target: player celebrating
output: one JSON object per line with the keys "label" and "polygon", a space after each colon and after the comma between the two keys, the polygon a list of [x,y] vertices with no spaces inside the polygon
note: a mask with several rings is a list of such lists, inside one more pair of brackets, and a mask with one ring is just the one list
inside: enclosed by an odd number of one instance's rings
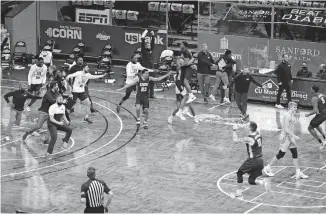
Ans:
{"label": "player celebrating", "polygon": [[[40,94],[40,90],[45,83],[46,83],[46,79],[47,67],[48,66],[44,65],[44,61],[42,57],[39,57],[36,64],[32,65],[29,71],[28,76],[28,82],[29,90],[27,90],[35,95],[39,95]],[[36,102],[36,99],[31,99],[30,103],[28,105],[25,110],[27,111],[31,111],[30,107]]]}
{"label": "player celebrating", "polygon": [[288,149],[291,151],[294,164],[294,165],[296,169],[296,179],[300,178],[304,179],[308,178],[308,176],[303,174],[300,170],[298,160],[298,154],[296,140],[299,140],[300,138],[294,134],[294,129],[295,119],[296,121],[294,114],[297,110],[297,103],[291,101],[288,105],[288,112],[284,115],[283,122],[283,126],[281,131],[280,138],[281,142],[279,152],[276,156],[274,156],[268,165],[264,167],[263,171],[266,175],[270,176],[274,176],[274,175],[271,170],[271,166],[278,160],[284,157],[285,154]]}
{"label": "player celebrating", "polygon": [[52,82],[48,84],[49,89],[43,97],[41,107],[37,110],[39,110],[38,120],[36,126],[35,126],[25,133],[22,138],[22,139],[24,143],[28,135],[33,133],[33,132],[38,130],[41,129],[45,121],[47,121],[49,117],[48,115],[49,107],[55,103],[56,103],[56,98],[58,95],[58,90],[59,90],[57,82]]}
{"label": "player celebrating", "polygon": [[[313,95],[312,100],[313,110],[312,112],[305,115],[307,117],[316,114],[314,118],[311,121],[309,125],[308,129],[312,136],[316,138],[320,144],[320,150],[322,150],[326,144],[325,138],[326,139],[324,130],[323,129],[320,125],[324,122],[326,121],[326,95],[319,93],[319,87],[317,86],[312,86],[312,93]],[[323,141],[320,139],[315,129],[317,129],[324,139]]]}
{"label": "player celebrating", "polygon": [[[186,120],[186,118],[184,116],[184,114],[188,115],[189,117],[193,117],[195,123],[198,123],[198,119],[196,117],[195,112],[193,108],[190,103],[185,106],[186,101],[187,99],[186,94],[187,96],[187,90],[181,84],[178,88],[178,86],[175,87],[176,97],[177,109],[173,111],[172,116],[171,114],[168,118],[168,123],[171,124],[172,124],[173,120],[173,117],[176,116],[180,117],[181,120]],[[184,106],[182,109],[181,106]],[[191,114],[189,111],[190,108]],[[175,80],[177,78],[176,76]],[[179,80],[178,80],[176,81],[181,81]],[[180,90],[181,88],[181,92]]]}
{"label": "player celebrating", "polygon": [[[138,78],[138,72],[141,70],[145,70],[143,69],[149,70],[141,65],[138,61],[138,59],[139,55],[135,54],[131,57],[131,58],[130,62],[127,64],[126,69],[126,76],[127,74],[126,81],[126,85],[129,85],[134,83]],[[133,86],[135,87],[126,87],[127,89],[125,93],[125,95],[119,103],[119,104],[116,109],[119,114],[121,107],[121,106],[130,96],[132,92],[136,90],[136,85]]]}
{"label": "player celebrating", "polygon": [[149,98],[149,92],[148,94],[149,86],[149,81],[151,81],[155,82],[160,81],[168,77],[171,73],[171,71],[170,71],[166,74],[160,77],[149,77],[149,70],[145,69],[141,71],[141,73],[140,77],[135,79],[133,83],[132,81],[131,83],[126,85],[122,88],[121,89],[117,89],[117,91],[119,91],[133,87],[137,85],[136,104],[137,123],[136,121],[137,126],[140,126],[140,109],[142,105],[142,107],[145,114],[145,119],[143,123],[144,127],[144,129],[148,129],[148,125],[147,122],[148,118]]}
{"label": "player celebrating", "polygon": [[91,123],[93,122],[88,117],[89,112],[88,111],[91,105],[89,98],[85,90],[85,88],[86,84],[89,79],[96,79],[105,77],[108,74],[98,75],[93,75],[89,73],[89,68],[87,64],[84,66],[82,71],[79,71],[69,75],[66,78],[69,83],[69,79],[74,78],[75,78],[73,84],[71,92],[72,90],[73,101],[76,102],[78,98],[81,102],[87,106],[86,110],[86,114],[84,118],[85,123],[86,122]]}
{"label": "player celebrating", "polygon": [[55,103],[49,107],[48,114],[49,115],[48,122],[48,129],[50,133],[51,137],[51,140],[48,146],[47,152],[44,157],[46,157],[52,154],[54,146],[57,140],[57,132],[58,130],[62,131],[66,133],[65,138],[63,138],[63,148],[67,149],[68,147],[68,142],[72,133],[72,129],[69,126],[70,124],[65,115],[65,107],[63,104],[63,99],[62,95],[58,95]]}
{"label": "player celebrating", "polygon": [[266,190],[269,190],[269,183],[267,178],[263,179],[257,178],[262,175],[262,171],[264,167],[263,159],[262,146],[262,137],[255,122],[249,122],[249,135],[244,138],[238,138],[236,131],[237,129],[237,125],[233,125],[233,142],[241,142],[245,143],[247,148],[248,158],[241,166],[237,172],[237,181],[238,183],[236,193],[236,197],[242,197],[242,191],[243,175],[247,173],[249,174],[248,183],[252,185],[257,185],[257,184],[265,186]]}

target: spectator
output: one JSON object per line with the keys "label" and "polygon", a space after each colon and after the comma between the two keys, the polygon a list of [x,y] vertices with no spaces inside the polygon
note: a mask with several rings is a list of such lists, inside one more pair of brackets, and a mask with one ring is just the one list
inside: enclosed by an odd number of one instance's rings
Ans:
{"label": "spectator", "polygon": [[320,70],[318,72],[316,76],[317,77],[321,79],[326,79],[326,65],[325,64],[321,64],[320,66]]}
{"label": "spectator", "polygon": [[312,72],[309,71],[307,67],[307,63],[305,62],[303,62],[302,65],[302,69],[300,69],[297,73],[297,77],[309,78],[312,77]]}
{"label": "spectator", "polygon": [[202,51],[198,53],[198,65],[197,76],[199,84],[199,87],[203,97],[205,103],[206,102],[209,95],[210,74],[210,71],[211,67],[214,63],[212,55],[208,52],[208,49],[207,44],[203,44],[202,47]]}
{"label": "spectator", "polygon": [[282,94],[284,90],[286,90],[288,103],[289,102],[292,101],[291,93],[291,89],[293,81],[291,70],[291,66],[288,62],[288,55],[284,54],[282,56],[282,62],[280,63],[275,71],[275,73],[277,76],[278,83],[279,87],[277,97],[277,101],[275,107],[280,109],[284,108],[280,103],[281,94]]}

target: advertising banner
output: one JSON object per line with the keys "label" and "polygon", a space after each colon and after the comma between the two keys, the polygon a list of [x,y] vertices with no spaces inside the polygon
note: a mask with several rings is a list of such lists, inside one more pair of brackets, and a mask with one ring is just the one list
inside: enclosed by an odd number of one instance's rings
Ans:
{"label": "advertising banner", "polygon": [[237,62],[237,68],[244,67],[242,66],[247,66],[259,68],[268,68],[269,64],[268,53],[268,40],[266,39],[247,37],[231,36],[225,35],[198,33],[198,37],[199,47],[204,43],[208,44],[209,50],[214,58],[216,59],[225,52],[226,48],[232,50],[233,57]]}
{"label": "advertising banner", "polygon": [[[55,41],[55,48],[58,52],[67,54],[71,53],[79,41],[83,41],[86,45],[85,56],[89,56],[96,57],[100,55],[102,50],[105,45],[109,44],[113,46],[113,57],[116,59],[124,59],[128,60],[137,48],[139,48],[141,44],[141,35],[145,29],[114,26],[107,26],[91,24],[69,22],[41,20],[40,29],[41,44],[44,44],[47,40],[52,39]],[[166,33],[162,31],[153,30],[154,32],[155,43],[153,53],[154,60],[157,62],[162,51],[166,49]],[[150,37],[146,37],[147,42]]]}
{"label": "advertising banner", "polygon": [[284,14],[282,17],[282,21],[284,21],[290,23],[305,25],[309,25],[314,26],[318,25],[323,26],[321,25],[326,26],[326,11],[324,10],[315,10],[300,8],[301,9],[295,8],[291,8],[293,9],[284,9]]}
{"label": "advertising banner", "polygon": [[292,66],[292,75],[296,75],[297,71],[302,68],[302,63],[307,61],[308,68],[313,74],[315,76],[319,69],[319,64],[325,64],[326,60],[326,43],[318,43],[298,41],[288,40],[269,40],[269,58],[277,63],[280,62],[281,58],[283,54],[288,54],[289,58],[289,62]]}
{"label": "advertising banner", "polygon": [[103,10],[99,10],[85,9],[76,8],[76,22],[81,23],[95,24],[102,25],[110,25],[110,9]]}
{"label": "advertising banner", "polygon": [[290,40],[264,39],[251,37],[233,36],[202,33],[198,33],[198,38],[199,46],[205,42],[208,46],[214,58],[218,57],[223,54],[225,49],[231,49],[236,60],[241,61],[241,67],[246,66],[257,68],[269,68],[269,61],[275,61],[277,65],[281,60],[283,54],[288,54],[289,58],[289,62],[292,66],[292,73],[294,77],[302,67],[302,62],[307,62],[308,68],[313,74],[315,76],[319,69],[320,64],[325,64],[326,60],[326,43],[318,43]]}
{"label": "advertising banner", "polygon": [[[260,101],[272,102],[276,102],[277,95],[279,87],[277,83],[276,76],[256,75],[254,73],[254,78],[265,87],[262,88],[253,84],[251,86],[248,93],[248,99]],[[314,84],[320,87],[320,93],[326,93],[326,81],[318,81],[303,79],[294,79],[292,90],[292,100],[304,106],[311,106],[311,100],[312,96],[311,92],[311,88]],[[281,96],[281,103],[287,103],[286,92],[284,91]]]}

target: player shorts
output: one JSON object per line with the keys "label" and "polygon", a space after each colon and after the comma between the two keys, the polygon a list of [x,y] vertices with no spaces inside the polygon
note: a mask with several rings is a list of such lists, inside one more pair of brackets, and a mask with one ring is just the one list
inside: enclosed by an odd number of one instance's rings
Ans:
{"label": "player shorts", "polygon": [[137,87],[138,86],[131,86],[133,87],[128,87],[126,90],[126,94],[131,93],[134,91],[136,91]]}
{"label": "player shorts", "polygon": [[184,67],[186,68],[181,68],[181,73],[182,71],[181,76],[181,80],[188,79],[186,80],[191,80],[191,79],[193,75],[194,70],[189,67]]}
{"label": "player shorts", "polygon": [[72,92],[73,97],[73,101],[76,102],[78,98],[81,102],[87,99],[88,97],[87,93],[85,92],[76,93],[78,92]]}
{"label": "player shorts", "polygon": [[295,139],[292,137],[287,135],[282,137],[280,137],[281,142],[280,146],[280,150],[283,152],[285,152],[289,149],[293,148],[297,148],[297,145]]}
{"label": "player shorts", "polygon": [[311,120],[310,125],[311,127],[316,128],[324,122],[326,121],[326,113],[321,113],[323,114],[316,114],[314,118]]}
{"label": "player shorts", "polygon": [[31,84],[30,89],[27,91],[32,92],[39,92],[42,87],[42,84]]}
{"label": "player shorts", "polygon": [[262,158],[258,158],[252,159],[253,158],[249,158],[241,165],[242,166],[238,169],[244,173],[247,173],[254,178],[256,178],[262,175],[262,171],[264,167],[264,162]]}
{"label": "player shorts", "polygon": [[149,108],[149,98],[147,97],[140,96],[136,96],[136,105],[141,105],[143,109],[148,108]]}
{"label": "player shorts", "polygon": [[177,87],[176,85],[175,89],[176,95],[176,99],[178,102],[182,102],[181,101],[183,98],[187,93],[187,91],[184,86],[181,86]]}

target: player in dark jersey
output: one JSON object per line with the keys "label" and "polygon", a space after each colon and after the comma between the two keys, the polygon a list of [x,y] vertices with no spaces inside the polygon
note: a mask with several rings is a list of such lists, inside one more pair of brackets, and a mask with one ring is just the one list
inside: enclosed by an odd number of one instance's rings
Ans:
{"label": "player in dark jersey", "polygon": [[143,109],[144,114],[145,112],[145,118],[143,124],[145,129],[149,128],[147,122],[148,118],[149,98],[149,82],[151,81],[155,82],[160,81],[166,78],[171,75],[171,71],[170,71],[166,74],[160,77],[150,77],[149,74],[149,70],[145,69],[141,71],[141,75],[135,79],[135,81],[131,83],[126,85],[122,88],[121,88],[116,91],[120,91],[134,86],[137,85],[136,103],[137,125],[138,126],[140,126],[140,112],[141,106]]}
{"label": "player in dark jersey", "polygon": [[233,142],[244,142],[246,145],[248,154],[248,158],[241,166],[237,172],[237,181],[238,183],[235,197],[242,197],[242,191],[243,175],[247,173],[249,174],[248,183],[252,185],[257,185],[257,184],[265,186],[266,190],[269,190],[270,184],[267,178],[259,179],[258,177],[262,175],[262,171],[264,167],[264,162],[262,156],[263,156],[262,149],[262,137],[255,122],[250,122],[249,127],[250,131],[248,136],[244,138],[238,138],[236,131],[238,127],[235,124],[233,127]]}
{"label": "player in dark jersey", "polygon": [[[315,114],[315,116],[311,121],[309,125],[308,129],[312,136],[316,138],[320,144],[320,150],[322,150],[326,144],[326,141],[325,132],[321,126],[320,125],[324,122],[326,121],[326,95],[319,93],[319,87],[317,86],[312,86],[312,93],[313,95],[312,100],[313,110],[312,112],[305,115],[307,117],[308,117]],[[315,129],[317,129],[324,139],[325,140],[321,140],[317,133]]]}

